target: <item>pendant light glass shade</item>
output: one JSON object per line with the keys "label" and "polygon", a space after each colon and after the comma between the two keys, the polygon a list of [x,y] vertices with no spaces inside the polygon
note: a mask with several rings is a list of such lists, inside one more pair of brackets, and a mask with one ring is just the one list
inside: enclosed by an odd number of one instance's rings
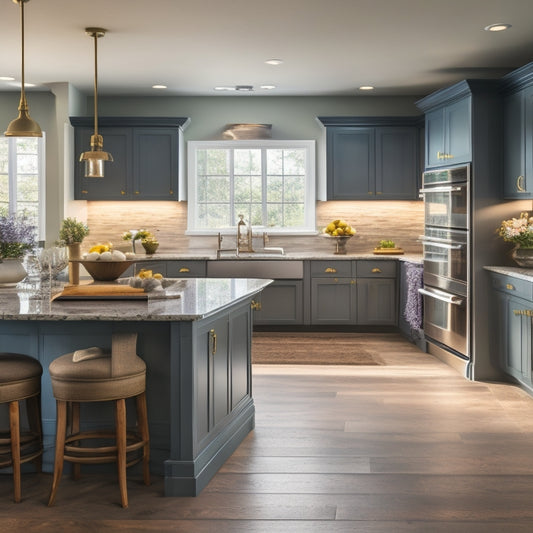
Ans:
{"label": "pendant light glass shade", "polygon": [[21,22],[21,54],[22,58],[21,63],[21,92],[20,101],[18,109],[19,113],[18,117],[9,123],[7,130],[5,132],[5,136],[12,137],[42,137],[42,132],[38,123],[29,116],[29,109],[26,98],[25,93],[24,52],[24,4],[30,0],[14,0],[12,1],[20,6]]}
{"label": "pendant light glass shade", "polygon": [[86,34],[94,38],[94,54],[95,58],[94,77],[94,133],[91,137],[91,143],[90,141],[91,150],[81,154],[80,161],[85,162],[85,177],[92,178],[104,178],[104,162],[107,161],[113,162],[113,158],[111,154],[103,151],[103,140],[102,136],[98,134],[98,121],[97,92],[98,88],[97,77],[97,39],[105,35],[105,30],[101,28],[85,28]]}

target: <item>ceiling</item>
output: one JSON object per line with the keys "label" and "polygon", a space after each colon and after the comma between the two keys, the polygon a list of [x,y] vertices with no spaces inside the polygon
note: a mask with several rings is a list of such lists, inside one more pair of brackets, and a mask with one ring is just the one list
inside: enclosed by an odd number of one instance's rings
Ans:
{"label": "ceiling", "polygon": [[[47,83],[68,82],[88,95],[92,92],[94,71],[94,43],[84,32],[85,27],[95,26],[107,29],[105,37],[98,40],[98,80],[100,95],[216,95],[237,93],[213,91],[215,86],[254,85],[254,95],[357,95],[361,85],[375,85],[374,95],[424,95],[465,78],[496,78],[533,60],[533,0],[126,0],[34,0],[25,4],[25,43],[26,81],[37,84],[36,90],[48,90]],[[10,0],[0,0],[3,45],[0,49],[0,76],[13,76],[20,82],[20,8]],[[499,22],[511,24],[512,28],[502,32],[483,31],[485,26]],[[13,82],[0,81],[0,91],[18,91]],[[264,62],[270,58],[283,59],[282,65],[270,66]],[[151,89],[154,84],[166,84],[167,90]],[[276,85],[274,90],[261,89],[260,85]]]}

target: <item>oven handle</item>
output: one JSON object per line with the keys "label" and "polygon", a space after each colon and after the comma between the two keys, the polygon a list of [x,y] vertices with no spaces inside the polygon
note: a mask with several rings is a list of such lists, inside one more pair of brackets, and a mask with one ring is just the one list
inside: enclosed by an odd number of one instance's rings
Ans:
{"label": "oven handle", "polygon": [[456,245],[438,242],[432,240],[427,238],[421,237],[420,236],[420,241],[424,244],[425,244],[446,249],[451,250],[459,250],[465,248],[466,244],[458,244]]}
{"label": "oven handle", "polygon": [[445,293],[440,293],[432,292],[422,288],[419,288],[418,291],[419,293],[447,303],[459,306],[463,305],[464,301],[463,299],[456,296]]}
{"label": "oven handle", "polygon": [[439,187],[425,188],[420,189],[420,193],[425,194],[423,193],[440,192],[457,192],[467,188],[465,187],[467,186],[443,186]]}

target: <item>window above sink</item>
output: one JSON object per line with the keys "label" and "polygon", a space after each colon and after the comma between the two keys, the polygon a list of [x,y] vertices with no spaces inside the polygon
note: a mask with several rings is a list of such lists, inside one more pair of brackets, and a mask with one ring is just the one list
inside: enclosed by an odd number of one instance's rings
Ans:
{"label": "window above sink", "polygon": [[244,141],[188,141],[188,234],[207,235],[223,232],[236,227],[240,214],[244,215],[245,221],[249,224],[266,228],[269,234],[315,233],[315,141],[248,140]]}

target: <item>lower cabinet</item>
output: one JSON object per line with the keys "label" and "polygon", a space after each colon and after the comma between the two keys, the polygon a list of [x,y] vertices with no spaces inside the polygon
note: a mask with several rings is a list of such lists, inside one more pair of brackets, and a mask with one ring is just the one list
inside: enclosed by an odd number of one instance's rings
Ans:
{"label": "lower cabinet", "polygon": [[493,353],[491,354],[493,361],[506,373],[528,387],[532,387],[532,363],[533,353],[532,349],[533,329],[533,300],[531,296],[533,283],[498,275],[492,274],[492,284],[494,289],[493,298],[493,321],[491,329],[496,338],[492,339]]}
{"label": "lower cabinet", "polygon": [[318,325],[350,325],[356,323],[356,315],[357,311],[356,298],[355,280],[351,278],[312,278],[311,283],[311,323]]}
{"label": "lower cabinet", "polygon": [[357,278],[357,323],[361,325],[397,325],[397,286],[396,279],[383,279]]}
{"label": "lower cabinet", "polygon": [[232,412],[251,397],[251,381],[249,357],[249,348],[251,341],[251,317],[249,307],[245,306],[227,315],[204,321],[198,329],[196,337],[195,358],[197,370],[196,375],[196,399],[197,403],[196,432],[196,442],[200,444],[206,440],[211,440],[217,434],[217,429]]}
{"label": "lower cabinet", "polygon": [[303,280],[276,280],[262,291],[254,300],[254,325],[302,325],[304,321],[303,316]]}

